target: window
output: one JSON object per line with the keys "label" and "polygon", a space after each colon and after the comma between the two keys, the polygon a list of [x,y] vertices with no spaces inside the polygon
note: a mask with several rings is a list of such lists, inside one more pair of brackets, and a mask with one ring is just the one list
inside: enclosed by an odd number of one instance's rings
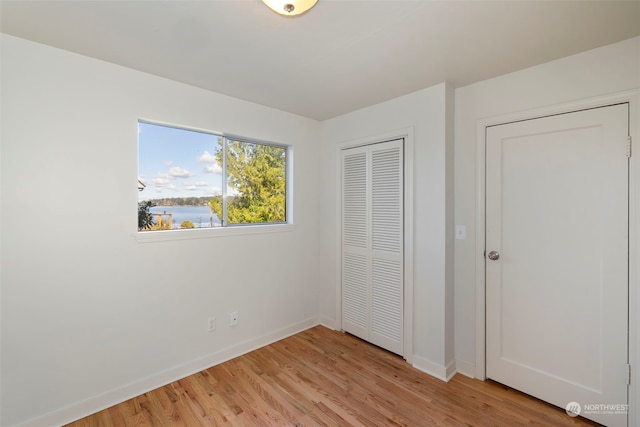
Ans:
{"label": "window", "polygon": [[140,121],[138,141],[139,156],[138,167],[138,231],[150,231],[209,228],[261,224],[284,224],[288,223],[287,210],[287,186],[288,150],[286,146],[254,141],[249,139],[166,126]]}

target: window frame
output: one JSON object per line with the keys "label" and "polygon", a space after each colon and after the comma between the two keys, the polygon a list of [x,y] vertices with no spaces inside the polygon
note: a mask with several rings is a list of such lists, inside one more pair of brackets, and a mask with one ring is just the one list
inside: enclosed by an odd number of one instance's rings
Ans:
{"label": "window frame", "polygon": [[[135,232],[131,234],[139,243],[177,240],[211,238],[238,235],[244,235],[294,231],[293,218],[293,146],[224,132],[217,132],[200,128],[166,123],[155,120],[141,119],[137,120],[136,125],[141,123],[172,128],[180,130],[198,132],[222,139],[223,151],[222,180],[223,218],[219,218],[222,226],[202,228],[143,231],[138,230],[136,218]],[[285,222],[252,223],[229,224],[227,220],[227,170],[226,166],[227,156],[227,141],[237,141],[246,143],[280,148],[285,150]],[[136,178],[138,178],[140,161],[139,140],[139,135],[137,135],[136,142],[137,153],[136,172]],[[139,201],[137,193],[135,198]]]}
{"label": "window frame", "polygon": [[[290,177],[288,172],[290,159],[290,146],[274,143],[261,141],[250,138],[229,134],[222,134],[223,142],[223,163],[222,168],[223,172],[222,177],[223,218],[221,220],[222,226],[218,228],[258,226],[259,225],[269,226],[274,225],[282,225],[289,224],[289,216],[290,208],[289,203]],[[257,223],[248,223],[228,224],[227,217],[227,205],[226,201],[227,197],[227,158],[226,145],[228,141],[234,141],[267,146],[283,149],[285,150],[285,221],[279,222]]]}

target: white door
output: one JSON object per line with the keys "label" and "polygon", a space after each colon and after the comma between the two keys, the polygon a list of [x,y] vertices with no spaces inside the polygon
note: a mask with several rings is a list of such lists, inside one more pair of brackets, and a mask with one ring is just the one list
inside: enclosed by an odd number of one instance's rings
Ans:
{"label": "white door", "polygon": [[398,354],[403,354],[404,261],[403,256],[404,206],[403,189],[403,139],[343,150],[342,159],[342,329],[359,337]]}
{"label": "white door", "polygon": [[610,426],[626,426],[627,382],[628,280],[628,103],[490,127],[486,129],[486,372],[488,377],[563,408],[571,402],[579,403],[582,416]]}

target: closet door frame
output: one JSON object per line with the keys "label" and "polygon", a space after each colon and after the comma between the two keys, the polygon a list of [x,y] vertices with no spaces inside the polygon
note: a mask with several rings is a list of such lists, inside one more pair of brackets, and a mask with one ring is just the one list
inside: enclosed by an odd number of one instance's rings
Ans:
{"label": "closet door frame", "polygon": [[414,132],[413,128],[407,128],[369,137],[345,142],[337,145],[336,154],[337,175],[335,196],[336,202],[336,329],[342,330],[342,231],[341,223],[342,217],[342,151],[346,149],[375,144],[391,140],[404,139],[404,162],[403,166],[404,192],[404,232],[403,236],[404,246],[404,298],[403,357],[408,363],[412,363],[413,347],[413,291],[414,287],[413,272],[414,233],[413,202],[414,197],[413,184]]}

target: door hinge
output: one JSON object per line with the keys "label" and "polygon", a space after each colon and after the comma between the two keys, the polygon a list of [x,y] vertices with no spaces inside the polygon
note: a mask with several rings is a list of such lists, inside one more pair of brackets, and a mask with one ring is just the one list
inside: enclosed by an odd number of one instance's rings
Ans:
{"label": "door hinge", "polygon": [[630,158],[632,154],[632,140],[631,136],[628,136],[627,138],[627,142],[626,153],[628,158]]}
{"label": "door hinge", "polygon": [[626,384],[629,385],[631,384],[631,368],[630,364],[627,364],[626,367],[625,380],[626,378]]}

